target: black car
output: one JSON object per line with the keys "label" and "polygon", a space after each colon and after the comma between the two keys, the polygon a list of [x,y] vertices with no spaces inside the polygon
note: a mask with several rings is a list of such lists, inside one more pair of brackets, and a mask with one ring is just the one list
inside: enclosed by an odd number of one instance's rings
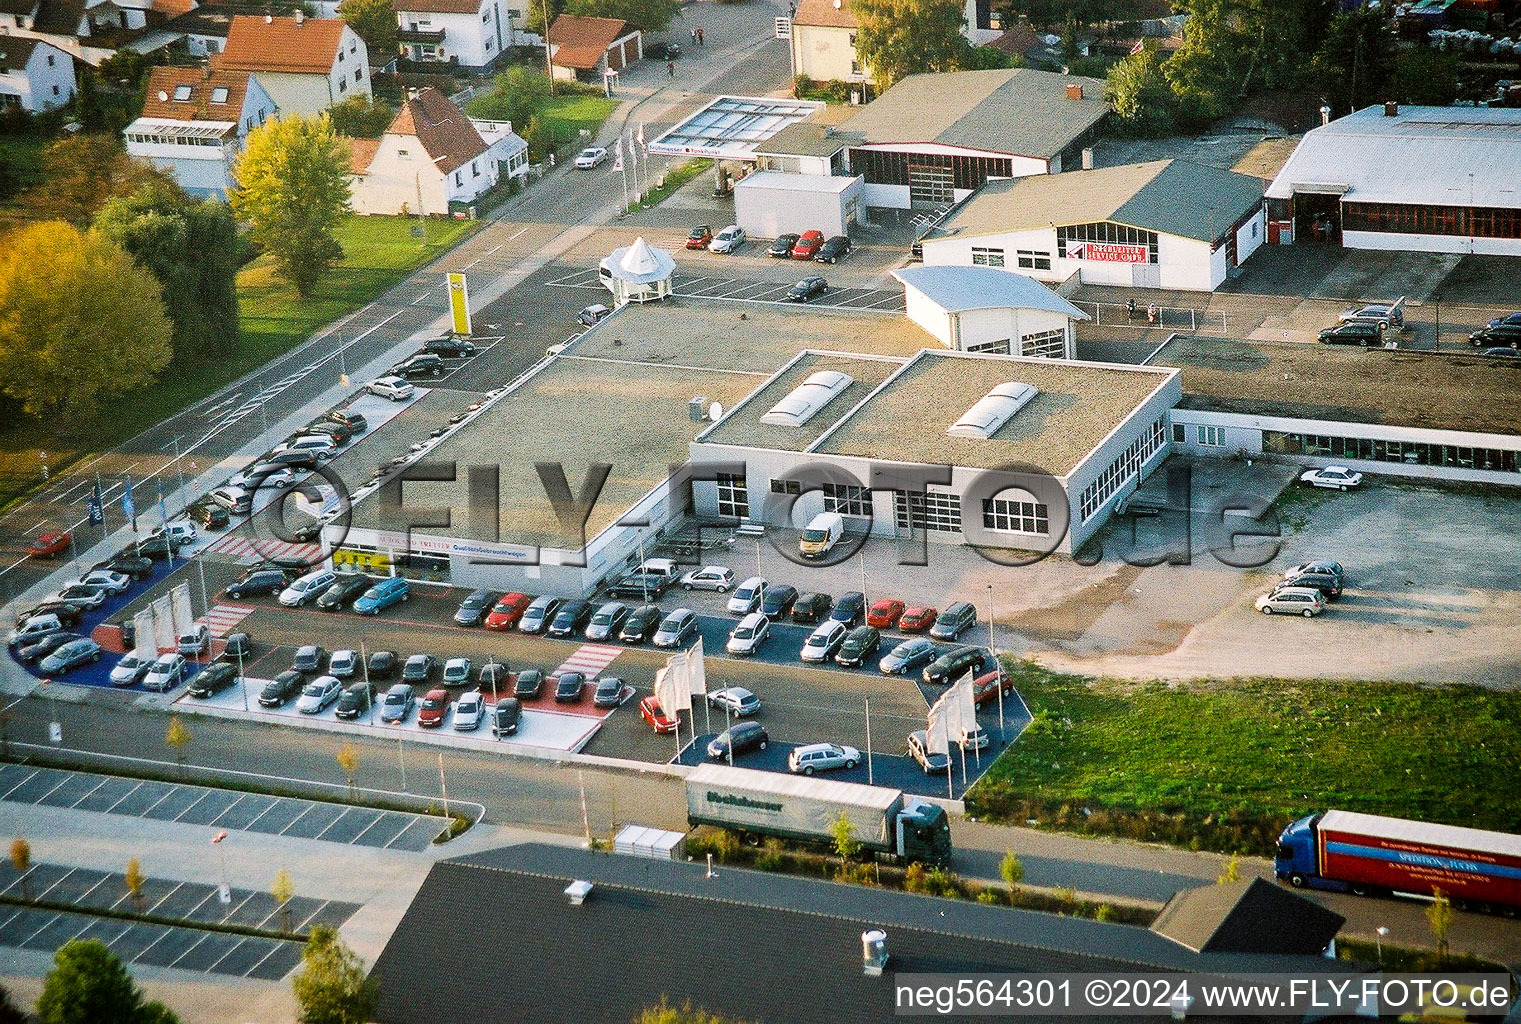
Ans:
{"label": "black car", "polygon": [[335,611],[344,607],[370,587],[375,582],[365,575],[357,574],[343,574],[320,595],[314,604],[316,608],[326,611]]}
{"label": "black car", "polygon": [[445,372],[446,367],[443,361],[439,356],[428,353],[422,353],[411,357],[402,363],[392,368],[391,373],[407,380],[428,377],[439,377]]}
{"label": "black car", "polygon": [[562,673],[555,678],[554,698],[555,702],[568,703],[580,701],[583,694],[586,680],[585,675],[580,672],[572,671]]}
{"label": "black car", "polygon": [[574,635],[586,626],[595,610],[590,602],[582,599],[575,599],[564,604],[556,614],[547,631],[550,636],[564,637]]}
{"label": "black car", "polygon": [[545,680],[544,671],[534,668],[520,670],[516,675],[514,679],[513,695],[518,698],[535,698],[539,696]]}
{"label": "black car", "polygon": [[250,656],[252,648],[252,637],[246,632],[239,631],[228,634],[225,638],[222,658],[229,660],[235,660],[241,657],[245,658]]}
{"label": "black car", "polygon": [[297,436],[325,435],[331,437],[336,445],[343,445],[353,438],[353,430],[343,423],[324,418],[314,421],[301,431]]}
{"label": "black car", "polygon": [[288,585],[289,577],[283,569],[255,569],[246,573],[227,587],[225,592],[228,597],[239,598],[264,594],[277,594]]}
{"label": "black car", "polygon": [[1476,348],[1495,347],[1521,347],[1521,323],[1501,323],[1492,326],[1488,326],[1472,333],[1469,337],[1470,344]]}
{"label": "black car", "polygon": [[737,723],[721,733],[710,742],[707,749],[709,757],[716,761],[720,761],[743,754],[755,749],[764,750],[768,746],[769,738],[765,729],[758,722],[751,721]]}
{"label": "black car", "polygon": [[165,560],[177,553],[183,542],[169,533],[143,539],[131,546],[128,550],[136,556],[157,561]]}
{"label": "black car", "polygon": [[289,450],[280,453],[267,455],[260,461],[267,465],[277,465],[293,469],[313,469],[317,467],[319,460],[315,453],[305,450]]}
{"label": "black car", "polygon": [[511,679],[511,674],[506,663],[493,661],[480,667],[477,679],[479,685],[482,690],[494,693],[508,685]]}
{"label": "black car", "polygon": [[844,639],[835,656],[836,664],[847,667],[860,666],[879,649],[881,638],[880,631],[875,627],[863,625],[851,630]]}
{"label": "black car", "polygon": [[861,592],[853,592],[844,593],[836,602],[829,616],[831,620],[843,622],[850,627],[860,624],[864,618],[866,603],[865,595]]}
{"label": "black car", "polygon": [[648,641],[658,629],[665,615],[657,605],[643,605],[630,613],[618,635],[618,639],[626,644],[639,644]]}
{"label": "black car", "polygon": [[492,731],[495,736],[511,735],[516,733],[521,715],[521,706],[518,700],[513,698],[501,698],[494,705],[491,716]]}
{"label": "black car", "polygon": [[425,354],[432,354],[446,358],[469,357],[476,353],[476,347],[473,342],[463,339],[451,337],[446,337],[428,340],[421,351]]}
{"label": "black car", "polygon": [[806,592],[797,597],[791,612],[792,622],[800,624],[815,624],[821,622],[829,613],[832,606],[832,600],[828,594],[816,592]]}
{"label": "black car", "polygon": [[214,530],[224,528],[229,525],[230,519],[229,513],[225,508],[208,499],[203,498],[190,505],[186,509],[186,514],[192,521],[205,528]]}
{"label": "black car", "polygon": [[798,598],[797,589],[789,585],[775,585],[765,591],[762,603],[761,610],[770,620],[777,621],[785,619],[793,608]]}
{"label": "black car", "polygon": [[767,255],[773,258],[784,259],[790,259],[792,250],[799,238],[799,234],[793,233],[779,235],[767,250]]}
{"label": "black car", "polygon": [[373,679],[386,679],[393,675],[397,668],[397,658],[396,653],[388,650],[381,650],[370,653],[368,660],[368,675]]}
{"label": "black car", "polygon": [[436,664],[436,659],[430,654],[415,654],[407,659],[403,667],[401,678],[403,682],[417,684],[426,683],[431,675]]}
{"label": "black car", "polygon": [[806,302],[824,294],[827,290],[827,284],[824,278],[817,276],[810,276],[799,281],[789,289],[782,301],[799,303]]}
{"label": "black car", "polygon": [[543,595],[535,598],[523,612],[518,621],[518,632],[531,635],[544,633],[554,618],[563,603],[563,599],[555,596]]}
{"label": "black car", "polygon": [[86,639],[82,635],[71,632],[60,631],[39,636],[36,640],[18,647],[14,655],[24,663],[32,664],[38,662],[66,644],[77,640]]}
{"label": "black car", "polygon": [[363,433],[369,428],[366,417],[361,413],[350,410],[335,410],[327,414],[326,419],[334,422],[343,424],[351,429],[352,434],[357,435]]}
{"label": "black car", "polygon": [[1486,326],[1493,328],[1505,324],[1510,324],[1521,325],[1521,312],[1513,312],[1504,316],[1491,319]]}
{"label": "black car", "polygon": [[307,681],[301,672],[292,669],[283,671],[267,682],[258,697],[259,705],[270,708],[278,708],[298,695]]}
{"label": "black car", "polygon": [[847,258],[852,249],[851,241],[846,235],[832,236],[823,243],[814,258],[816,262],[833,264],[843,259]]}
{"label": "black car", "polygon": [[473,590],[460,604],[453,617],[455,623],[462,626],[477,626],[482,622],[500,596],[497,592],[483,589]]}
{"label": "black car", "polygon": [[223,662],[216,662],[203,669],[194,676],[187,691],[191,697],[204,699],[230,687],[237,680],[237,669],[234,664]]}
{"label": "black car", "polygon": [[68,602],[55,600],[43,602],[32,607],[17,617],[16,622],[17,626],[33,616],[51,614],[56,615],[61,623],[67,626],[77,626],[83,618],[83,609],[79,606]]}
{"label": "black car", "polygon": [[1365,321],[1349,321],[1333,327],[1324,329],[1319,332],[1319,342],[1329,344],[1345,344],[1360,345],[1367,347],[1383,345],[1383,332],[1376,323]]}
{"label": "black car", "polygon": [[369,682],[361,681],[348,686],[341,695],[336,706],[335,715],[341,719],[355,719],[368,712],[373,707],[374,692]]}
{"label": "black car", "polygon": [[622,703],[626,689],[626,685],[623,679],[615,676],[604,676],[596,679],[593,701],[594,706],[600,708],[615,707]]}
{"label": "black car", "polygon": [[955,682],[968,671],[977,674],[985,661],[989,660],[984,649],[972,646],[964,646],[951,649],[930,662],[923,670],[922,679],[928,685],[947,685]]}
{"label": "black car", "polygon": [[653,43],[646,45],[643,49],[643,54],[646,59],[658,61],[671,61],[682,56],[683,50],[677,43]]}
{"label": "black car", "polygon": [[125,551],[116,556],[98,564],[94,568],[118,572],[138,580],[146,579],[153,573],[153,564],[151,559],[134,555],[129,552]]}

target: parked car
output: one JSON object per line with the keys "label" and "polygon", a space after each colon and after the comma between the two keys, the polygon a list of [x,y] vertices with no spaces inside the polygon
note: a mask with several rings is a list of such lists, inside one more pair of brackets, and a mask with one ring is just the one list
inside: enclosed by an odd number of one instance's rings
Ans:
{"label": "parked car", "polygon": [[305,675],[292,669],[280,672],[263,687],[257,699],[260,705],[267,708],[278,708],[298,695],[305,685]]}
{"label": "parked car", "polygon": [[937,617],[937,610],[929,606],[907,606],[898,620],[898,630],[904,633],[918,633],[928,631],[934,624]]}
{"label": "parked car", "polygon": [[816,262],[833,264],[848,257],[852,249],[852,244],[849,238],[843,235],[829,237],[819,248],[817,254],[813,257]]}
{"label": "parked car", "polygon": [[679,608],[665,616],[652,638],[653,645],[660,648],[676,648],[697,635],[698,629],[697,617],[691,609]]}
{"label": "parked car", "polygon": [[313,570],[295,580],[280,593],[278,600],[281,605],[289,607],[301,607],[315,600],[336,581],[336,574],[330,569],[324,567]]}
{"label": "parked car", "polygon": [[518,622],[531,600],[526,594],[511,592],[499,598],[484,621],[485,628],[500,631],[509,629]]}
{"label": "parked car", "polygon": [[677,722],[665,715],[655,697],[651,696],[643,699],[639,705],[640,716],[652,729],[656,734],[669,734],[674,733],[677,727]]}
{"label": "parked car", "polygon": [[341,609],[373,586],[375,582],[361,573],[345,573],[337,575],[335,581],[316,599],[315,606],[318,610],[333,611]]}
{"label": "parked car", "polygon": [[1006,698],[1014,692],[1013,680],[1005,675],[1000,668],[995,668],[973,679],[974,705],[980,705],[996,700],[1000,693]]}
{"label": "parked car", "polygon": [[403,723],[410,714],[415,704],[415,696],[412,686],[405,683],[398,683],[390,686],[381,702],[381,722],[386,723]]}
{"label": "parked car", "polygon": [[687,590],[699,589],[725,593],[734,586],[734,574],[730,568],[722,566],[705,566],[686,573],[681,580],[681,586]]}
{"label": "parked car", "polygon": [[932,661],[938,655],[938,649],[933,642],[923,638],[914,638],[901,642],[879,661],[879,670],[883,675],[908,674]]}
{"label": "parked car", "polygon": [[576,169],[593,169],[600,165],[607,160],[608,152],[605,147],[597,146],[584,148],[573,161]]}
{"label": "parked car", "polygon": [[330,421],[342,424],[348,427],[353,435],[363,434],[368,428],[367,418],[361,413],[350,409],[342,409],[329,412],[325,417]]}
{"label": "parked car", "polygon": [[443,358],[467,358],[476,355],[477,348],[474,343],[468,340],[451,336],[431,339],[425,343],[422,352],[435,355]]}
{"label": "parked car", "polygon": [[8,647],[18,647],[41,638],[46,635],[64,631],[66,624],[59,613],[50,612],[29,616],[17,624],[15,629],[8,635]]}
{"label": "parked car", "polygon": [[1511,363],[1521,360],[1521,350],[1507,347],[1494,347],[1485,349],[1479,353],[1481,357],[1501,360]]}
{"label": "parked car", "polygon": [[644,605],[635,609],[626,617],[617,637],[622,643],[633,645],[640,644],[650,639],[658,629],[664,616],[661,608],[656,605]]}
{"label": "parked car", "polygon": [[372,394],[395,402],[404,401],[412,397],[415,392],[415,387],[411,383],[393,375],[388,375],[371,382],[367,387],[367,391]]}
{"label": "parked car", "polygon": [[740,722],[723,731],[709,743],[707,750],[709,757],[717,762],[739,756],[754,750],[765,750],[769,743],[769,737],[763,726],[756,722]]}
{"label": "parked car", "polygon": [[622,678],[614,676],[603,676],[595,680],[593,691],[593,706],[599,708],[619,707],[623,700],[628,687]]}
{"label": "parked car", "polygon": [[1309,576],[1324,577],[1329,586],[1321,589],[1332,589],[1338,597],[1345,584],[1345,573],[1341,563],[1331,560],[1313,560],[1297,564],[1284,571],[1282,578],[1287,580]]}
{"label": "parked car", "polygon": [[802,261],[812,260],[824,242],[824,237],[821,231],[814,229],[803,231],[799,236],[790,253],[791,259]]}
{"label": "parked car", "polygon": [[440,688],[436,688],[428,691],[424,696],[418,715],[418,726],[425,728],[437,728],[441,726],[447,716],[450,703],[450,696],[447,690]]}
{"label": "parked car", "polygon": [[222,656],[223,660],[235,660],[241,657],[247,657],[251,655],[252,649],[252,639],[249,633],[242,631],[235,631],[224,636]]}
{"label": "parked car", "polygon": [[512,735],[517,732],[521,717],[521,704],[517,699],[510,697],[503,697],[496,702],[492,710],[491,719],[493,736],[499,738],[506,735]]}
{"label": "parked car", "polygon": [[595,610],[590,602],[582,599],[574,599],[563,604],[556,613],[547,630],[548,635],[558,637],[567,637],[575,635],[587,626]]}
{"label": "parked car", "polygon": [[484,589],[477,589],[469,593],[458,606],[453,618],[455,623],[462,626],[478,626],[490,612],[499,595],[496,592]]}
{"label": "parked car", "polygon": [[[329,435],[299,434],[271,450],[270,455],[277,456],[287,452],[309,452],[320,462],[329,458],[335,453],[338,446],[334,438]],[[412,357],[418,359],[424,357]]]}
{"label": "parked car", "polygon": [[181,654],[191,657],[195,657],[203,654],[210,648],[210,633],[208,627],[203,623],[194,623],[189,630],[178,637],[177,648]]}
{"label": "parked car", "polygon": [[759,609],[764,599],[764,594],[768,584],[764,577],[752,576],[741,582],[727,602],[727,611],[731,614],[743,616]]}
{"label": "parked car", "polygon": [[86,638],[76,633],[64,631],[49,633],[28,641],[18,647],[15,652],[15,657],[20,661],[27,664],[39,663],[59,649],[69,643]]}
{"label": "parked car", "polygon": [[404,577],[391,577],[374,584],[354,602],[353,609],[359,615],[375,615],[389,607],[410,600],[410,585]]}
{"label": "parked car", "polygon": [[1360,345],[1364,347],[1381,346],[1384,340],[1384,331],[1375,323],[1364,321],[1352,321],[1321,330],[1318,336],[1319,342],[1327,344],[1345,344]]}
{"label": "parked car", "polygon": [[72,542],[72,534],[68,531],[49,531],[40,534],[33,539],[27,548],[27,555],[32,558],[39,559],[47,559],[57,557],[70,549]]}
{"label": "parked car", "polygon": [[1338,319],[1341,323],[1370,321],[1386,332],[1390,328],[1401,329],[1404,324],[1402,305],[1398,303],[1390,304],[1376,303],[1348,309],[1341,312]]}
{"label": "parked car", "polygon": [[677,43],[661,42],[647,44],[643,48],[643,58],[658,61],[672,61],[682,56],[683,50]]}
{"label": "parked car", "polygon": [[112,669],[109,675],[110,685],[122,687],[135,685],[140,681],[151,666],[154,659],[150,658],[139,659],[133,652],[129,651],[122,657]]}
{"label": "parked car", "polygon": [[713,237],[710,225],[696,225],[689,233],[685,242],[685,249],[690,250],[702,250],[707,248]]}
{"label": "parked car", "polygon": [[467,657],[455,657],[445,660],[442,676],[442,684],[448,687],[463,686],[469,684],[473,670],[473,665],[471,659]]}
{"label": "parked car", "polygon": [[800,651],[800,657],[803,662],[820,663],[830,660],[840,648],[850,627],[844,622],[831,618],[822,623],[807,637]]}
{"label": "parked car", "polygon": [[823,277],[817,276],[811,276],[802,279],[793,285],[783,297],[782,301],[796,303],[804,303],[825,294],[828,289],[827,283]]}
{"label": "parked car", "polygon": [[374,700],[374,690],[369,682],[361,680],[348,686],[339,697],[334,713],[337,718],[347,720],[357,719],[371,710]]}
{"label": "parked car", "polygon": [[224,592],[228,597],[237,599],[264,594],[277,594],[284,590],[289,583],[291,578],[287,572],[279,569],[256,568],[249,571],[228,586]]}
{"label": "parked car", "polygon": [[119,594],[125,591],[131,584],[131,578],[124,574],[108,570],[94,569],[80,576],[72,585],[102,590],[110,594]]}
{"label": "parked car", "polygon": [[341,649],[332,652],[329,659],[328,673],[340,679],[348,679],[360,671],[361,661],[360,653],[352,649]]}
{"label": "parked car", "polygon": [[795,624],[816,624],[828,616],[833,603],[830,595],[818,592],[805,592],[796,599],[792,609],[791,618]]}
{"label": "parked car", "polygon": [[604,304],[591,304],[580,310],[577,317],[578,323],[588,328],[593,326],[611,314],[612,310]]}
{"label": "parked car", "polygon": [[586,681],[585,674],[577,671],[561,672],[554,680],[554,700],[558,703],[571,703],[578,702],[582,697]]}
{"label": "parked car", "polygon": [[905,609],[905,605],[902,601],[894,599],[879,599],[871,604],[866,617],[866,624],[879,629],[891,629],[897,624]]}
{"label": "parked car", "polygon": [[962,634],[976,625],[978,616],[976,606],[970,602],[954,602],[939,616],[929,631],[929,635],[936,639],[953,641],[959,639]]}
{"label": "parked car", "polygon": [[855,667],[865,664],[880,646],[881,634],[877,628],[869,625],[863,625],[850,630],[845,635],[834,657],[837,664],[843,667]]}
{"label": "parked car", "polygon": [[299,672],[310,673],[320,672],[326,652],[320,645],[303,645],[297,648],[293,657],[292,669]]}
{"label": "parked car", "polygon": [[436,378],[442,376],[448,368],[441,358],[430,353],[421,353],[413,356],[392,368],[391,373],[408,381],[427,378]]}
{"label": "parked car", "polygon": [[711,252],[719,254],[731,254],[741,249],[747,240],[747,235],[743,228],[736,225],[728,225],[711,242],[709,248]]}
{"label": "parked car", "polygon": [[631,611],[628,605],[620,601],[610,601],[601,605],[592,616],[585,633],[586,640],[598,642],[616,639],[618,633]]}
{"label": "parked car", "polygon": [[419,685],[426,684],[431,676],[437,663],[435,658],[431,654],[419,653],[408,657],[403,665],[401,677],[402,681]]}
{"label": "parked car", "polygon": [[133,554],[129,551],[124,551],[117,555],[96,565],[95,569],[103,569],[124,574],[136,580],[142,580],[147,578],[153,573],[153,563],[151,559]]}
{"label": "parked car", "polygon": [[479,688],[483,690],[489,689],[494,694],[503,689],[510,689],[511,683],[511,674],[507,664],[493,659],[480,668],[477,678]]}
{"label": "parked car", "polygon": [[527,634],[544,634],[563,602],[562,598],[550,595],[543,595],[534,599],[521,614],[518,621],[518,631]]}
{"label": "parked car", "polygon": [[780,584],[767,589],[760,610],[768,618],[774,620],[782,620],[787,618],[798,597],[798,591],[790,585]]}
{"label": "parked car", "polygon": [[228,485],[251,493],[265,487],[278,490],[289,486],[295,481],[296,471],[289,466],[279,463],[261,463],[252,465],[230,477],[227,481]]}
{"label": "parked car", "polygon": [[[36,605],[17,616],[15,622],[18,629],[30,619],[52,616],[61,624],[60,628],[78,626],[85,610],[79,606],[63,601],[48,599]],[[124,642],[128,641],[128,635],[132,628],[131,621],[123,622],[124,634]]]}
{"label": "parked car", "polygon": [[462,695],[456,703],[452,727],[457,731],[473,731],[479,727],[485,712],[485,700],[481,690],[473,690]]}
{"label": "parked car", "polygon": [[822,771],[841,769],[854,769],[861,761],[861,753],[857,748],[830,743],[814,743],[796,747],[788,754],[788,767],[791,772],[811,776]]}
{"label": "parked car", "polygon": [[187,670],[187,662],[184,656],[176,652],[171,652],[159,656],[149,668],[143,679],[143,686],[148,689],[159,691],[166,691],[180,684]]}
{"label": "parked car", "polygon": [[221,662],[206,667],[194,676],[187,691],[189,696],[200,699],[206,699],[232,686],[237,679],[237,669],[235,665]]}
{"label": "parked car", "polygon": [[[83,665],[97,663],[101,654],[101,648],[94,640],[80,637],[60,645],[40,661],[39,668],[44,672],[51,674],[63,674]],[[200,676],[205,676],[208,672],[202,672]],[[232,666],[226,666],[234,673]]]}
{"label": "parked car", "polygon": [[228,511],[208,498],[203,497],[187,506],[185,515],[208,530],[220,530],[226,528],[230,522],[230,517]]}
{"label": "parked car", "polygon": [[513,692],[515,697],[526,699],[537,698],[541,693],[545,680],[545,674],[542,670],[535,668],[529,668],[518,671],[514,678]]}
{"label": "parked car", "polygon": [[962,730],[956,740],[959,747],[966,752],[980,751],[988,749],[991,744],[991,737],[987,731],[982,725],[974,723],[971,728]]}
{"label": "parked car", "polygon": [[1363,481],[1363,474],[1349,469],[1343,466],[1328,466],[1307,470],[1301,473],[1299,479],[1302,484],[1318,487],[1336,489],[1344,491],[1358,487]]}
{"label": "parked car", "polygon": [[992,657],[982,648],[973,646],[963,646],[950,649],[937,657],[924,668],[922,675],[923,682],[930,685],[948,685],[956,682],[969,670],[975,675],[988,667]]}
{"label": "parked car", "polygon": [[[168,559],[177,554],[182,543],[171,535],[159,535],[145,538],[130,546],[127,550],[134,555],[150,559],[154,561],[162,561]],[[247,511],[246,507],[241,511]]]}
{"label": "parked car", "polygon": [[1521,347],[1521,323],[1503,323],[1497,325],[1484,327],[1469,335],[1469,342],[1474,348],[1497,347]]}
{"label": "parked car", "polygon": [[769,636],[769,620],[763,612],[752,612],[741,619],[731,631],[726,647],[728,653],[735,656],[744,656],[754,654]]}
{"label": "parked car", "polygon": [[1254,603],[1254,607],[1265,615],[1280,614],[1298,614],[1308,618],[1321,614],[1325,610],[1326,602],[1320,591],[1313,588],[1289,587],[1291,588],[1276,588],[1269,593],[1259,596]]}
{"label": "parked car", "polygon": [[713,707],[723,710],[736,717],[745,717],[757,713],[761,706],[760,699],[748,688],[737,686],[730,686],[708,693],[708,701]]}
{"label": "parked car", "polygon": [[800,236],[796,233],[785,233],[777,236],[767,250],[767,256],[772,258],[787,259],[791,257],[792,250],[796,245]]}
{"label": "parked car", "polygon": [[1503,324],[1512,325],[1521,325],[1521,312],[1512,312],[1503,316],[1491,319],[1486,325],[1488,327],[1496,327]]}
{"label": "parked car", "polygon": [[830,614],[830,619],[842,623],[849,628],[862,623],[865,614],[866,604],[865,595],[858,591],[852,591],[839,596]]}
{"label": "parked car", "polygon": [[948,771],[950,761],[948,753],[930,753],[927,732],[923,730],[911,732],[907,738],[907,752],[920,766],[926,774],[942,774]]}
{"label": "parked car", "polygon": [[86,609],[95,609],[101,607],[110,594],[106,589],[74,585],[55,593],[47,599],[51,602],[67,604]]}

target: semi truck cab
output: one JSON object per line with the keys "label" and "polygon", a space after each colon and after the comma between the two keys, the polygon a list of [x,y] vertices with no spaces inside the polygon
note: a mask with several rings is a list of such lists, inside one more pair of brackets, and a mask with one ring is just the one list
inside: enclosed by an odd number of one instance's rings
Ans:
{"label": "semi truck cab", "polygon": [[943,808],[930,802],[910,798],[898,814],[896,824],[898,849],[902,858],[909,862],[921,861],[933,867],[948,867],[952,849],[948,815]]}
{"label": "semi truck cab", "polygon": [[1286,826],[1279,837],[1274,868],[1276,878],[1288,880],[1294,887],[1345,889],[1343,885],[1325,882],[1318,874],[1317,854],[1315,826],[1321,816],[1315,813],[1297,820]]}

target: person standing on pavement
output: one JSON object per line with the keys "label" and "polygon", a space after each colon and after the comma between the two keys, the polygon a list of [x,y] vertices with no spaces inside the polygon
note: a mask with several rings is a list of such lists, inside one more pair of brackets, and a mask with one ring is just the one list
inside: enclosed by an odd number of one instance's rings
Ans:
{"label": "person standing on pavement", "polygon": [[668,61],[667,63],[668,77],[673,78],[674,76],[674,61]]}
{"label": "person standing on pavement", "polygon": [[699,46],[705,46],[704,34],[703,29],[700,27],[696,29],[696,41]]}

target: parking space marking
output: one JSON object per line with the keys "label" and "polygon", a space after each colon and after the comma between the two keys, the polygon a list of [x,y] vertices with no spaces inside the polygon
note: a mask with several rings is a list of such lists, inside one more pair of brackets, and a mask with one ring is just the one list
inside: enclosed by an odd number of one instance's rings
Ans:
{"label": "parking space marking", "polygon": [[215,825],[224,817],[233,810],[246,799],[249,794],[239,794],[235,800],[215,816],[207,825]]}
{"label": "parking space marking", "polygon": [[38,774],[38,770],[33,770],[26,775],[22,780],[0,795],[0,800],[5,800],[9,799],[11,794],[22,787]]}
{"label": "parking space marking", "polygon": [[320,840],[340,822],[352,812],[356,808],[345,808],[339,815],[316,835],[311,838]]}
{"label": "parking space marking", "polygon": [[87,799],[106,784],[106,779],[102,778],[100,782],[97,783],[81,796],[70,804],[68,805],[71,809],[78,806],[78,804]]}
{"label": "parking space marking", "polygon": [[293,819],[283,828],[279,831],[278,835],[283,835],[293,826],[310,812],[317,804],[308,802],[306,807]]}
{"label": "parking space marking", "polygon": [[175,816],[172,820],[177,822],[198,805],[209,797],[215,791],[207,790]]}
{"label": "parking space marking", "polygon": [[69,780],[65,778],[53,786],[37,800],[31,801],[34,804],[39,804],[54,792],[65,784]]}

